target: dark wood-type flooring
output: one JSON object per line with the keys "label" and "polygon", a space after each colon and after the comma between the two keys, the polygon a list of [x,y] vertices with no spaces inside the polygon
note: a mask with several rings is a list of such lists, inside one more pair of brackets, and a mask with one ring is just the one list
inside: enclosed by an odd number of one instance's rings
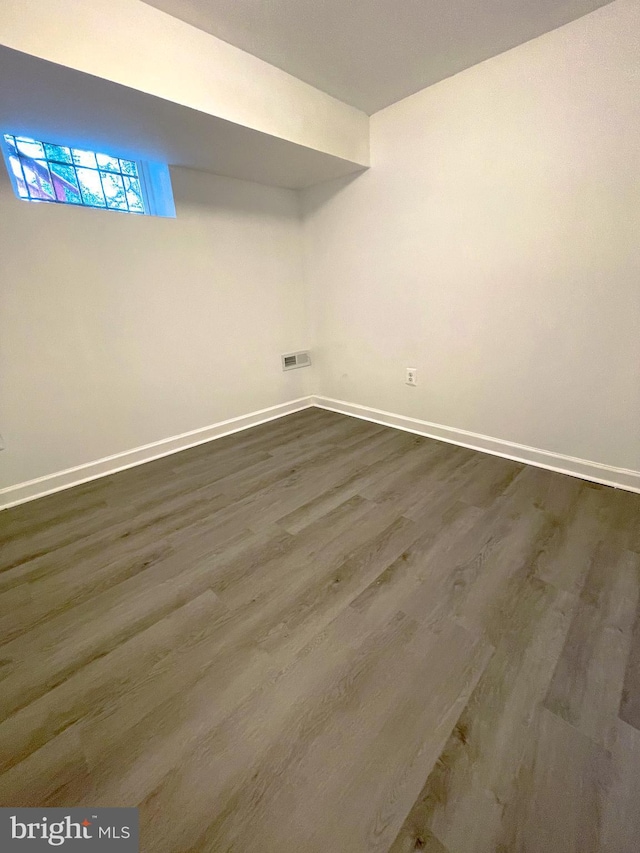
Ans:
{"label": "dark wood-type flooring", "polygon": [[144,853],[407,853],[416,849],[436,853],[636,853],[640,848],[640,496],[312,408],[264,425],[1,513],[3,546],[0,569],[0,806],[139,806]]}

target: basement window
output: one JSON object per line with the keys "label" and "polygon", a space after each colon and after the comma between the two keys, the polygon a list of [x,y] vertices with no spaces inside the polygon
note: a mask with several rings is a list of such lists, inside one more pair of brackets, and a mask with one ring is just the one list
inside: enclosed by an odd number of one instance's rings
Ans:
{"label": "basement window", "polygon": [[168,167],[164,164],[126,159],[81,148],[44,142],[28,137],[5,133],[2,138],[2,146],[8,170],[16,196],[25,201],[75,205],[142,215],[175,216],[175,211]]}

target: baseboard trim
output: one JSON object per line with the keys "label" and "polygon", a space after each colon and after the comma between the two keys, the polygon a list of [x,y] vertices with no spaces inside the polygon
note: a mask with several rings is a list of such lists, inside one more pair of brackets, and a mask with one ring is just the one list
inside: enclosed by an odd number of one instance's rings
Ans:
{"label": "baseboard trim", "polygon": [[173,454],[181,451],[282,417],[313,406],[312,397],[308,396],[270,407],[171,437],[38,478],[0,489],[0,511],[105,476]]}
{"label": "baseboard trim", "polygon": [[487,453],[598,483],[634,492],[640,493],[640,471],[615,467],[579,458],[564,455],[492,437],[396,414],[373,408],[320,396],[313,396],[313,405],[336,412]]}
{"label": "baseboard trim", "polygon": [[640,493],[640,472],[555,453],[471,432],[400,415],[373,408],[321,396],[308,396],[220,422],[35,479],[0,489],[0,511],[60,491],[205,443],[314,406],[413,433],[598,483],[634,492]]}

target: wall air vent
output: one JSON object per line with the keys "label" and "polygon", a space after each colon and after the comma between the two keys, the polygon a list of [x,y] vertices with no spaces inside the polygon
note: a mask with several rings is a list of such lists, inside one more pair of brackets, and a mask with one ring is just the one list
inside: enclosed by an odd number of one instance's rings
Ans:
{"label": "wall air vent", "polygon": [[282,369],[285,370],[298,369],[296,368],[306,367],[311,365],[311,359],[309,351],[301,351],[294,353],[286,354],[282,355]]}

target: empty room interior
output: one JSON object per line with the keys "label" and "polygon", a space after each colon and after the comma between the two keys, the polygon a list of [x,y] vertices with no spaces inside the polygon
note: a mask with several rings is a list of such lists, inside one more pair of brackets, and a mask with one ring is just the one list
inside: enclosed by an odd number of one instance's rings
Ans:
{"label": "empty room interior", "polygon": [[639,853],[640,838],[640,5],[637,0],[348,0],[1,0],[0,19],[0,851],[64,848],[183,853]]}

